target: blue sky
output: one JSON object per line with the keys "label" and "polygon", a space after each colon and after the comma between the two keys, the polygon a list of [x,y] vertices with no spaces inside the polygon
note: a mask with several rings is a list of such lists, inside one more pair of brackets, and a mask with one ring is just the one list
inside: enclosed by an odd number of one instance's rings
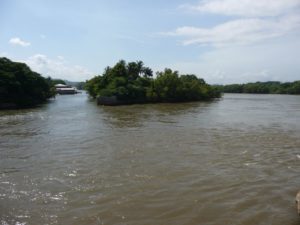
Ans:
{"label": "blue sky", "polygon": [[105,67],[114,65],[120,59],[131,61],[141,60],[155,71],[168,67],[183,73],[193,73],[203,78],[209,83],[237,83],[268,80],[291,81],[300,79],[300,0],[221,0],[189,1],[178,0],[168,1],[154,0],[150,1],[126,0],[95,1],[79,0],[70,1],[56,0],[49,1],[29,0],[0,0],[0,56],[27,63],[34,70],[43,75],[75,81],[85,80],[102,73]]}

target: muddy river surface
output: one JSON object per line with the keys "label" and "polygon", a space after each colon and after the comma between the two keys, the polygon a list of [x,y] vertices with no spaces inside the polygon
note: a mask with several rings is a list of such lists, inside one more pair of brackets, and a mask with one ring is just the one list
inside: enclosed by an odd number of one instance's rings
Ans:
{"label": "muddy river surface", "polygon": [[98,106],[83,93],[71,96],[59,96],[47,104],[35,109],[0,111],[0,225],[54,224],[71,225],[97,224],[142,225],[254,225],[299,225],[300,221],[295,208],[295,196],[300,187],[300,96],[278,95],[269,95],[225,94],[222,99],[211,102],[175,104],[154,104],[111,107]]}

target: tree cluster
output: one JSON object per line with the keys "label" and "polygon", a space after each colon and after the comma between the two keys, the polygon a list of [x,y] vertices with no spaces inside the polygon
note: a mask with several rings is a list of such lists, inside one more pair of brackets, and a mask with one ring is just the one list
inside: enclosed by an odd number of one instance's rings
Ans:
{"label": "tree cluster", "polygon": [[53,89],[51,89],[51,78],[46,79],[39,74],[32,71],[26,64],[17,62],[13,62],[6,58],[0,58],[0,108],[13,107],[18,108],[29,107],[45,102],[48,98],[52,97],[55,93]]}
{"label": "tree cluster", "polygon": [[220,85],[214,86],[217,88],[222,92],[227,93],[247,93],[268,94],[300,94],[300,80],[298,81],[281,83],[276,81],[260,82],[242,84],[238,84]]}
{"label": "tree cluster", "polygon": [[130,103],[161,102],[180,102],[189,101],[208,100],[216,97],[220,97],[220,92],[215,88],[205,83],[204,79],[200,79],[193,75],[179,75],[177,71],[173,71],[170,69],[166,69],[161,72],[157,72],[156,78],[153,78],[153,72],[149,67],[145,67],[142,61],[132,62],[127,63],[123,60],[120,60],[117,64],[112,67],[107,67],[102,75],[97,76],[87,81],[85,87],[89,94],[94,98],[103,96],[106,97],[116,96],[119,101]]}

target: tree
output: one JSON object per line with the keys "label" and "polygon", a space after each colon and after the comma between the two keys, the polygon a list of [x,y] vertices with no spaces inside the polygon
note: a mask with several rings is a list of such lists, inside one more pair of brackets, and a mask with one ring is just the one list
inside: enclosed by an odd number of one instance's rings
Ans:
{"label": "tree", "polygon": [[4,108],[9,105],[9,106],[20,107],[28,107],[36,105],[44,102],[54,94],[51,90],[51,86],[49,83],[49,79],[44,78],[39,74],[33,71],[24,63],[13,62],[6,58],[0,58],[0,107]]}
{"label": "tree", "polygon": [[157,95],[157,100],[160,101],[176,101],[176,99],[180,98],[180,92],[182,88],[182,83],[181,83],[179,78],[178,71],[173,71],[170,69],[166,69],[162,72],[157,72],[157,77],[154,82],[154,89]]}
{"label": "tree", "polygon": [[270,81],[266,82],[260,82],[241,84],[218,85],[215,86],[216,88],[225,93],[247,93],[268,94],[300,94],[300,81],[288,82],[283,83],[276,81]]}

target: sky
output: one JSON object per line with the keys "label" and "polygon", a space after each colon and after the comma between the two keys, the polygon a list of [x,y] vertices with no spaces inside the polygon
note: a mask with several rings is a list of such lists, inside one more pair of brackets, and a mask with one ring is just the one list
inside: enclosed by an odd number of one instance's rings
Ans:
{"label": "sky", "polygon": [[154,0],[149,1],[133,0],[31,0],[0,0],[0,57],[6,57],[14,61],[25,62],[33,70],[47,76],[74,81],[84,81],[102,73],[107,66],[112,66],[121,59],[128,61],[142,60],[145,65],[157,72],[167,68],[178,70],[180,74],[194,74],[205,79],[207,83],[214,84],[242,83],[260,81],[289,81],[300,80],[300,0],[174,0],[170,1]]}

